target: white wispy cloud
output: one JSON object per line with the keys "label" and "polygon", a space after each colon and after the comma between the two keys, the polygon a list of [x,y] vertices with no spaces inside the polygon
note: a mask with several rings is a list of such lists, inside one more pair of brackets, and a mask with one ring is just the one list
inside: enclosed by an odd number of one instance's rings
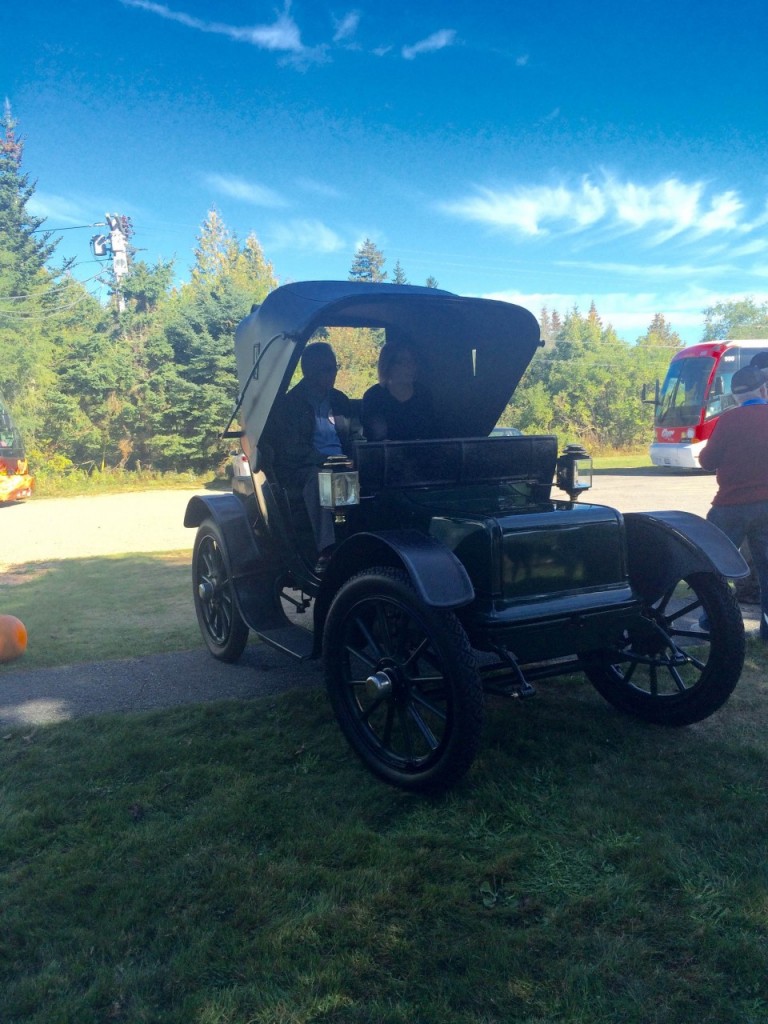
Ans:
{"label": "white wispy cloud", "polygon": [[[633,342],[647,330],[656,313],[662,313],[672,329],[679,332],[685,343],[691,344],[701,339],[704,328],[704,309],[721,302],[734,302],[743,299],[744,293],[711,289],[692,282],[685,288],[668,291],[604,292],[599,291],[574,293],[546,292],[533,293],[510,289],[486,293],[482,297],[511,302],[525,307],[538,316],[544,307],[551,312],[556,309],[561,315],[576,307],[585,314],[593,301],[604,325],[611,325],[624,340]],[[768,301],[768,292],[751,292],[755,301],[759,303]]]}
{"label": "white wispy cloud", "polygon": [[586,176],[577,185],[523,186],[503,191],[478,186],[473,194],[451,202],[437,204],[443,212],[496,229],[508,229],[527,236],[551,235],[554,231],[574,233],[598,226],[623,232],[652,231],[651,244],[659,244],[687,232],[699,238],[725,232],[750,232],[756,225],[745,220],[745,203],[735,191],[731,190],[707,196],[707,186],[702,182],[687,183],[673,177],[649,185],[617,180],[607,175],[598,183]]}
{"label": "white wispy cloud", "polygon": [[321,52],[304,46],[298,26],[289,13],[290,5],[286,4],[285,8],[271,24],[247,26],[239,26],[216,21],[205,20],[171,8],[164,4],[148,0],[119,0],[123,5],[140,9],[163,18],[202,32],[223,35],[235,41],[249,44],[261,49],[284,53],[307,60],[323,58]]}
{"label": "white wispy cloud", "polygon": [[[50,220],[54,227],[58,225],[90,224],[102,220],[98,213],[94,218],[94,211],[100,210],[103,204],[100,200],[96,205],[89,205],[75,201],[70,198],[37,190],[27,203],[28,210],[35,217],[46,218]],[[48,228],[48,223],[43,228]]]}
{"label": "white wispy cloud", "polygon": [[272,225],[267,234],[265,246],[268,251],[277,250],[298,250],[326,254],[349,248],[349,244],[334,231],[317,219],[294,219]]}
{"label": "white wispy cloud", "polygon": [[335,21],[335,30],[333,38],[334,43],[346,42],[354,36],[357,30],[360,20],[360,13],[354,10],[347,13],[343,18]]}
{"label": "white wispy cloud", "polygon": [[597,261],[555,260],[552,265],[556,267],[575,268],[580,272],[592,272],[621,275],[635,279],[639,277],[646,277],[657,280],[674,276],[683,279],[706,276],[711,277],[735,272],[739,269],[733,264],[690,263],[686,264],[648,264],[607,261]]}
{"label": "white wispy cloud", "polygon": [[235,175],[218,173],[208,173],[203,175],[203,179],[206,185],[218,193],[253,205],[274,208],[289,206],[289,202],[273,190],[257,183],[248,181]]}
{"label": "white wispy cloud", "polygon": [[440,29],[424,39],[410,46],[403,46],[401,52],[403,58],[407,60],[412,60],[417,56],[426,53],[437,51],[453,45],[457,32],[453,29]]}

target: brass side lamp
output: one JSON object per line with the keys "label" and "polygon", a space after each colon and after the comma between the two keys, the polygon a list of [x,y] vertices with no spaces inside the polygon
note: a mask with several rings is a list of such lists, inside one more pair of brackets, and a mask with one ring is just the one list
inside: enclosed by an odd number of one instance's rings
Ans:
{"label": "brass side lamp", "polygon": [[346,508],[360,504],[359,475],[352,462],[346,455],[329,456],[318,475],[320,505],[333,511],[335,523],[343,523],[346,519]]}

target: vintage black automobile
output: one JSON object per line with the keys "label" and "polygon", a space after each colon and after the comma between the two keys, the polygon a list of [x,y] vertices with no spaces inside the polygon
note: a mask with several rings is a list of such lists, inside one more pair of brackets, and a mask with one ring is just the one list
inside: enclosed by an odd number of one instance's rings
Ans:
{"label": "vintage black automobile", "polygon": [[[559,455],[555,436],[490,436],[541,340],[535,316],[519,306],[419,287],[341,282],[303,282],[277,288],[239,326],[234,340],[241,393],[227,433],[242,443],[232,494],[193,497],[186,510],[185,525],[198,528],[193,553],[194,602],[202,634],[213,657],[232,662],[241,657],[251,629],[260,640],[298,659],[321,658],[330,702],[347,741],[370,769],[387,782],[415,791],[446,789],[469,770],[481,741],[485,692],[526,698],[539,680],[583,672],[613,706],[650,722],[681,726],[706,718],[726,701],[740,677],[744,655],[743,620],[726,578],[748,573],[740,554],[716,528],[698,516],[676,511],[622,514],[611,508],[574,500],[588,484],[589,461],[577,446]],[[337,548],[321,572],[304,511],[275,475],[262,436],[275,399],[289,387],[305,345],[324,327],[373,327],[414,347],[443,418],[437,437],[421,441],[360,443],[355,450],[355,474],[329,467],[324,488],[337,506]],[[566,493],[552,496],[555,478]]]}

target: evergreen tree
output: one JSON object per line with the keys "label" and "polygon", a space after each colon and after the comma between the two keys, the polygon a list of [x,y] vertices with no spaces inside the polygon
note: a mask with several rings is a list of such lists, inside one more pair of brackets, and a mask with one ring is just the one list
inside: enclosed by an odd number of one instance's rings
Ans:
{"label": "evergreen tree", "polygon": [[36,432],[42,420],[45,397],[51,380],[52,336],[58,321],[83,300],[83,290],[67,279],[57,282],[57,275],[47,269],[46,262],[54,253],[57,243],[51,240],[51,233],[39,230],[43,220],[31,214],[27,206],[37,187],[22,170],[24,143],[17,131],[18,126],[12,114],[10,103],[6,99],[0,124],[0,390],[8,399],[17,422],[26,438],[28,449],[34,449]]}
{"label": "evergreen tree", "polygon": [[386,260],[383,254],[370,239],[366,238],[356,250],[349,275],[349,280],[364,282],[384,282],[387,277],[387,272],[383,271],[383,266]]}
{"label": "evergreen tree", "polygon": [[393,271],[392,283],[399,285],[404,285],[408,284],[408,280],[399,260],[395,264]]}
{"label": "evergreen tree", "polygon": [[684,345],[680,335],[671,328],[663,314],[656,312],[645,334],[638,337],[636,343],[638,347],[652,349],[665,349],[669,354],[669,358]]}
{"label": "evergreen tree", "polygon": [[167,371],[156,382],[150,381],[147,386],[154,391],[156,415],[153,433],[146,440],[146,459],[159,468],[216,469],[226,461],[229,445],[222,442],[219,435],[232,410],[237,392],[237,384],[233,340],[235,327],[255,303],[260,303],[277,284],[272,268],[253,233],[242,246],[215,210],[210,210],[202,227],[190,283],[182,287],[169,306],[163,334],[171,349],[173,372]]}
{"label": "evergreen tree", "polygon": [[540,333],[541,339],[545,342],[551,342],[554,336],[552,326],[552,321],[546,306],[541,309],[539,319]]}
{"label": "evergreen tree", "polygon": [[46,263],[56,249],[57,241],[51,241],[51,232],[38,232],[44,220],[29,213],[27,206],[37,187],[22,170],[24,142],[17,134],[18,125],[12,115],[10,103],[6,98],[0,125],[2,132],[0,139],[0,296],[15,298],[30,292],[36,284],[40,286],[47,283]]}

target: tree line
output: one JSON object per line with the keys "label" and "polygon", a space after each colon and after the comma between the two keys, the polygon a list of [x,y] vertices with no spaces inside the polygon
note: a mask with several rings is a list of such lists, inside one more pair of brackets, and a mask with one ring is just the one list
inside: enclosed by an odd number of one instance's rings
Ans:
{"label": "tree line", "polygon": [[[230,231],[216,210],[209,211],[201,227],[189,281],[175,287],[173,261],[150,264],[134,257],[119,285],[125,308],[100,303],[71,273],[71,261],[56,261],[56,238],[28,208],[37,186],[23,170],[23,142],[7,101],[0,122],[0,389],[27,441],[28,454],[37,471],[85,467],[211,472],[226,464],[229,446],[218,436],[230,417],[237,391],[233,338],[235,325],[280,282],[254,233],[242,240]],[[661,377],[681,340],[659,313],[634,345],[622,340],[592,305],[588,312],[541,310],[543,343],[500,422],[528,432],[556,432],[563,441],[578,439],[594,447],[633,447],[650,441],[652,409],[640,402],[641,387]],[[338,387],[358,397],[373,381],[382,332],[333,327],[326,332],[340,359]],[[768,335],[768,307],[746,300],[705,310],[707,337]],[[349,273],[350,280],[389,281],[384,253],[368,238],[355,251]],[[391,282],[408,283],[399,259],[394,265]],[[439,287],[431,276],[424,284]]]}

